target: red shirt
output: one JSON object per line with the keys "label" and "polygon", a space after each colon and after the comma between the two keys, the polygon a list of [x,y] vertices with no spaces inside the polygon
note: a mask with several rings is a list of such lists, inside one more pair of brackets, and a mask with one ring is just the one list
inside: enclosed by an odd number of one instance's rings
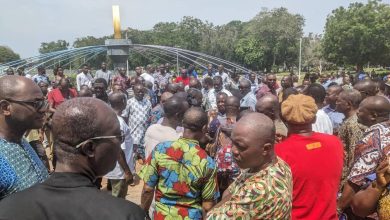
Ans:
{"label": "red shirt", "polygon": [[337,220],[336,207],[336,199],[341,177],[343,164],[343,149],[341,141],[335,136],[314,132],[311,136],[307,137],[295,134],[290,135],[286,140],[280,143],[275,146],[275,151],[278,156],[288,163],[291,169],[293,178],[293,192],[292,219],[295,220],[303,219],[308,220]]}
{"label": "red shirt", "polygon": [[189,85],[190,77],[187,76],[186,78],[183,78],[180,76],[176,78],[176,83],[178,83],[182,82],[185,86]]}
{"label": "red shirt", "polygon": [[57,88],[55,89],[54,89],[48,93],[48,102],[52,104],[53,104],[53,108],[56,108],[62,103],[66,100],[69,99],[76,97],[77,97],[77,92],[73,89],[69,89],[69,96],[65,98],[61,91]]}

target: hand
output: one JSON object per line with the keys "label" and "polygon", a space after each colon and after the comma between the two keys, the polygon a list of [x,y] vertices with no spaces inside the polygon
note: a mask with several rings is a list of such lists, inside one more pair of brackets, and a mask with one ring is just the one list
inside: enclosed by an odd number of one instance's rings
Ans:
{"label": "hand", "polygon": [[126,171],[128,172],[125,172],[125,177],[124,175],[126,182],[126,184],[130,184],[133,183],[134,179],[133,175],[130,171]]}
{"label": "hand", "polygon": [[386,187],[390,182],[390,166],[389,159],[387,156],[379,165],[376,170],[377,179],[376,180],[378,187],[382,189],[386,188]]}

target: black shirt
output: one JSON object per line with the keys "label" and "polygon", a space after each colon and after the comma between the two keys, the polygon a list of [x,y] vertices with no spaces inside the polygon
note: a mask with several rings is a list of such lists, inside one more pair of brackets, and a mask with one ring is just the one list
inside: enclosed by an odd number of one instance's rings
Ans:
{"label": "black shirt", "polygon": [[59,219],[68,220],[104,220],[108,219],[119,220],[132,220],[145,219],[145,213],[140,207],[126,200],[114,197],[107,193],[97,189],[89,178],[80,174],[72,173],[53,173],[46,181],[23,191],[13,194],[0,202],[0,219],[15,220],[55,220]]}

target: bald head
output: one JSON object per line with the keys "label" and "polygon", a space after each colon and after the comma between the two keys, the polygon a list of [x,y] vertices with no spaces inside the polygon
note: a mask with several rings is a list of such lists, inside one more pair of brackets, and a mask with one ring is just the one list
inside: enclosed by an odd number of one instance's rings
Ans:
{"label": "bald head", "polygon": [[193,107],[191,108],[190,108],[185,112],[183,122],[183,127],[192,131],[193,132],[201,132],[203,128],[203,127],[207,125],[208,119],[207,115],[201,108],[197,107]]}
{"label": "bald head", "polygon": [[123,110],[126,106],[126,96],[121,92],[115,92],[111,94],[110,94],[108,99],[110,104],[113,109],[119,110]]}
{"label": "bald head", "polygon": [[198,90],[202,89],[202,86],[200,82],[197,78],[191,78],[189,82],[189,88],[191,88],[200,89]]}
{"label": "bald head", "polygon": [[274,157],[274,151],[273,147],[275,140],[275,127],[273,121],[265,115],[260,113],[249,113],[241,118],[236,124],[233,129],[231,139],[232,137],[233,144],[232,153],[233,151],[234,158],[240,168],[247,169],[247,168],[256,170],[257,172],[261,169],[263,165],[271,161]]}
{"label": "bald head", "polygon": [[258,113],[249,113],[241,118],[237,123],[235,128],[233,131],[233,133],[238,131],[241,128],[247,131],[246,133],[247,133],[249,139],[253,139],[259,142],[259,143],[263,143],[265,140],[270,141],[273,143],[275,135],[275,129],[273,121],[268,117],[264,114]]}
{"label": "bald head", "polygon": [[33,100],[32,95],[34,95],[30,93],[35,93],[35,96],[37,92],[41,94],[41,99],[43,96],[40,87],[33,81],[32,80],[22,76],[9,75],[0,78],[0,99],[12,98],[18,100]]}
{"label": "bald head", "polygon": [[388,118],[389,117],[390,109],[390,104],[389,100],[382,96],[373,96],[365,98],[362,103],[369,111],[372,111],[378,114],[379,115],[384,116]]}
{"label": "bald head", "polygon": [[181,121],[184,114],[184,113],[188,108],[187,100],[177,96],[172,96],[172,97],[166,100],[163,105],[164,112],[166,117],[170,119],[176,117],[181,117],[180,119]]}
{"label": "bald head", "polygon": [[58,141],[66,143],[74,146],[84,140],[101,135],[101,130],[111,123],[117,126],[118,122],[115,114],[106,103],[98,99],[86,97],[82,97],[69,100],[63,103],[57,108],[53,118],[52,127],[53,125],[53,132]]}
{"label": "bald head", "polygon": [[227,98],[226,96],[225,105],[228,106],[239,106],[240,104],[240,99],[238,97],[234,96],[228,96]]}
{"label": "bald head", "polygon": [[227,117],[231,117],[233,116],[237,117],[240,111],[240,99],[238,97],[234,96],[228,96],[225,100],[225,112]]}
{"label": "bald head", "polygon": [[358,81],[354,86],[354,89],[358,90],[361,94],[363,99],[369,96],[375,96],[377,92],[377,87],[375,82],[369,79],[365,79],[365,80]]}
{"label": "bald head", "polygon": [[361,103],[357,114],[359,123],[363,124],[364,125],[369,126],[389,120],[390,110],[390,104],[388,100],[384,97],[382,96],[372,96],[365,98]]}
{"label": "bald head", "polygon": [[269,94],[264,96],[258,100],[255,107],[256,111],[256,112],[264,114],[270,118],[270,119],[274,120],[279,118],[280,110],[279,102],[277,97],[273,95]]}
{"label": "bald head", "polygon": [[172,97],[174,95],[170,92],[164,92],[161,96],[161,102],[162,104],[168,99]]}

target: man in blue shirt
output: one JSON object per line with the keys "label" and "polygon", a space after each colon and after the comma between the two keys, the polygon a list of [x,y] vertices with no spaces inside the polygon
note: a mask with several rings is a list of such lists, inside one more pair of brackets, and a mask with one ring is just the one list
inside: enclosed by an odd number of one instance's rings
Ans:
{"label": "man in blue shirt", "polygon": [[23,134],[28,130],[41,128],[44,121],[44,115],[47,105],[40,88],[31,80],[22,76],[5,76],[0,79],[0,200],[8,196],[13,193],[21,191],[47,179],[48,175],[46,168],[28,142],[23,139]]}
{"label": "man in blue shirt", "polygon": [[327,104],[323,109],[324,111],[329,117],[332,123],[333,127],[333,133],[336,134],[338,133],[338,130],[343,121],[345,117],[342,113],[336,111],[336,103],[338,96],[341,91],[343,91],[342,87],[339,85],[333,85],[328,88],[326,92],[325,101]]}
{"label": "man in blue shirt", "polygon": [[45,68],[42,66],[40,66],[36,69],[38,70],[38,74],[34,75],[32,79],[36,84],[38,84],[43,81],[44,82],[49,85],[50,85],[50,81],[48,76],[46,75]]}

